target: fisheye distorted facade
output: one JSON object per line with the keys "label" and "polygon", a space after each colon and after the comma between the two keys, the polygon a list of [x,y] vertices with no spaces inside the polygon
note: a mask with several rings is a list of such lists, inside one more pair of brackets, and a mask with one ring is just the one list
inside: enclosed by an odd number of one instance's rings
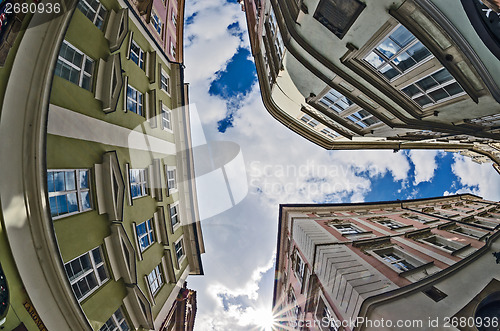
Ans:
{"label": "fisheye distorted facade", "polygon": [[[417,329],[439,329],[444,327],[447,317],[449,323],[462,319],[498,320],[500,289],[498,254],[491,254],[499,251],[500,204],[469,194],[436,198],[385,202],[342,204],[286,204],[280,206],[279,227],[275,284],[273,300],[273,310],[281,329],[334,330],[371,330],[412,328]],[[402,325],[397,326],[398,321],[424,324]],[[477,330],[473,324],[465,330]]]}
{"label": "fisheye distorted facade", "polygon": [[[39,14],[7,18],[20,28],[6,30],[12,45],[2,53],[0,134],[10,146],[2,145],[0,168],[7,174],[0,187],[0,197],[2,206],[0,236],[0,300],[0,326],[9,330],[192,330],[196,311],[196,293],[186,288],[187,275],[203,275],[201,256],[204,247],[197,205],[189,121],[188,88],[184,81],[182,63],[173,62],[180,57],[168,54],[130,3],[116,0],[62,2],[60,15]],[[185,2],[175,2],[176,13]]]}
{"label": "fisheye distorted facade", "polygon": [[390,1],[327,0],[243,0],[243,7],[246,13],[252,51],[255,60],[263,101],[269,113],[290,129],[311,141],[327,149],[442,149],[461,152],[480,163],[492,160],[498,165],[500,153],[500,40],[497,14],[478,1],[444,1],[422,0]]}

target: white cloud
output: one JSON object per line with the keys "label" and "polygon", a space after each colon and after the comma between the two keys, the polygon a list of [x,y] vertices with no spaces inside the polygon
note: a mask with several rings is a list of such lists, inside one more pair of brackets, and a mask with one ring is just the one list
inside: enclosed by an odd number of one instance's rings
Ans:
{"label": "white cloud", "polygon": [[453,193],[455,194],[460,193],[465,193],[469,192],[481,196],[486,199],[497,201],[500,201],[500,176],[494,169],[491,164],[487,164],[481,165],[474,162],[469,158],[456,154],[454,156],[454,164],[452,164],[452,172],[458,177],[460,184],[465,186]]}
{"label": "white cloud", "polygon": [[411,150],[408,154],[411,160],[415,167],[414,185],[417,185],[422,182],[429,182],[433,180],[434,173],[438,166],[435,158],[439,155],[437,150]]}

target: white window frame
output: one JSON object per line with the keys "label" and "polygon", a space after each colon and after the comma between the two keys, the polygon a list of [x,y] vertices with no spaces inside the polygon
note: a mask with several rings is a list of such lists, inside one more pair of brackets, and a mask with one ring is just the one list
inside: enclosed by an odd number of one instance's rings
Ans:
{"label": "white window frame", "polygon": [[311,116],[307,114],[303,114],[303,116],[299,119],[303,122],[307,124],[312,127],[317,127],[315,126],[319,125],[319,121],[318,121]]}
{"label": "white window frame", "polygon": [[[126,102],[127,107],[127,111],[129,111],[141,116],[144,116],[144,94],[136,89],[128,83],[127,90],[127,96],[126,94],[127,99],[127,104]],[[129,97],[128,89],[135,91],[137,97],[136,99]],[[129,109],[128,107],[129,103],[128,101],[130,101],[135,105],[134,109]]]}
{"label": "white window frame", "polygon": [[[379,220],[375,222],[391,230],[395,231],[406,228],[410,227],[412,226],[408,225],[395,221],[391,219],[382,219],[384,220]],[[385,223],[389,223],[392,225],[383,224]]]}
{"label": "white window frame", "polygon": [[[397,79],[406,74],[430,60],[434,58],[434,56],[431,51],[420,42],[418,38],[411,33],[408,29],[402,25],[398,24],[381,40],[377,44],[377,45],[370,50],[363,59],[368,65],[372,69],[379,73],[386,81],[392,82]],[[404,28],[415,38],[403,47],[398,50],[393,56],[389,57],[382,52],[377,49],[380,45],[390,38],[391,35],[400,27]],[[417,62],[412,66],[403,71],[393,62],[397,57],[404,53],[411,48],[419,44],[420,43],[429,53],[429,55]],[[392,68],[398,72],[398,74],[390,79],[384,76],[381,69],[386,67],[387,66]],[[373,52],[384,61],[377,67],[370,63],[367,59]]]}
{"label": "white window frame", "polygon": [[174,27],[177,28],[177,13],[175,13],[172,9],[171,16],[171,20]]}
{"label": "white window frame", "polygon": [[[143,197],[148,195],[147,189],[148,185],[148,180],[147,173],[146,169],[140,168],[132,168],[134,169],[129,169],[130,187],[130,192],[132,199],[135,199]],[[132,187],[136,185],[140,186],[140,194],[135,196],[133,195],[132,188]],[[132,172],[138,171],[139,175],[139,181],[135,182],[133,180]]]}
{"label": "white window frame", "polygon": [[[78,3],[77,8],[95,25],[100,29],[103,29],[108,10],[101,4],[99,0],[92,0],[99,3],[97,10],[94,10],[90,4],[89,5],[88,0],[79,0]],[[87,12],[92,12],[94,17],[90,18],[82,9],[86,5],[85,9],[89,11]],[[99,20],[100,19],[101,24],[99,27]],[[102,11],[104,11],[104,15],[102,15]]]}
{"label": "white window frame", "polygon": [[[450,232],[465,236],[472,238],[476,240],[480,240],[485,237],[489,233],[487,232],[482,232],[478,230],[472,229],[466,227],[458,226],[458,227],[453,229],[448,232]],[[458,230],[462,230],[464,232],[462,232]]]}
{"label": "white window frame", "polygon": [[[427,263],[414,257],[414,256],[404,251],[400,248],[396,246],[392,246],[385,248],[379,249],[375,249],[368,252],[373,256],[395,271],[400,274],[404,272],[416,269],[421,266],[427,264]],[[397,267],[398,263],[400,263],[403,261],[414,267],[410,269],[403,270],[404,268]],[[397,259],[393,261],[389,261],[389,259],[385,259],[383,255],[387,255],[391,254],[397,257]]]}
{"label": "white window frame", "polygon": [[[153,219],[149,219],[139,224],[136,224],[136,230],[138,243],[141,253],[154,244],[155,240],[155,236],[154,229]],[[146,231],[144,234],[140,235],[139,234],[138,228],[143,224],[145,225]],[[148,245],[145,247],[142,246],[142,242],[141,240],[146,237],[148,241]]]}
{"label": "white window frame", "polygon": [[[448,239],[438,235],[433,235],[428,237],[420,239],[419,241],[423,243],[437,248],[441,250],[451,254],[460,249],[467,246],[456,241]],[[449,249],[444,247],[444,246],[449,247]]]}
{"label": "white window frame", "polygon": [[[65,263],[65,270],[68,264],[71,268],[71,263],[81,258],[86,255],[88,255],[91,264],[91,268],[80,273],[72,280],[68,276],[68,279],[72,287],[76,284],[82,280],[84,280],[87,275],[93,274],[97,282],[97,286],[91,289],[80,298],[74,293],[79,303],[84,300],[110,279],[110,275],[105,263],[105,258],[101,246],[98,246]],[[102,261],[96,265],[92,251],[98,249]],[[104,269],[107,277],[103,280],[101,280],[98,271],[99,267],[104,267]]]}
{"label": "white window frame", "polygon": [[340,136],[339,135],[337,132],[332,130],[328,128],[324,128],[321,130],[321,134],[322,133],[329,137],[333,139],[335,139]]}
{"label": "white window frame", "polygon": [[[183,238],[183,236],[182,236],[174,243],[173,247],[175,252],[176,258],[178,262],[179,267],[180,269],[180,266],[186,257],[185,244]],[[178,254],[180,250],[182,253],[182,254],[179,258]],[[178,244],[180,244],[179,248],[178,249]]]}
{"label": "white window frame", "polygon": [[[55,198],[56,202],[58,196],[72,194],[76,194],[78,209],[77,211],[65,213],[63,214],[52,216],[53,220],[69,216],[88,211],[93,210],[93,204],[91,190],[91,178],[90,169],[47,169],[47,181],[49,178],[49,173],[68,172],[73,172],[75,177],[75,189],[73,190],[55,191],[55,182],[53,183],[54,187],[54,191],[51,192],[48,186],[49,206],[53,206],[50,202],[51,198]],[[87,172],[87,183],[88,188],[81,188],[79,184],[80,172]],[[89,197],[89,201],[90,207],[85,209],[84,208],[82,202],[82,197],[83,193],[87,193]],[[64,180],[66,184],[66,175],[64,175]]]}
{"label": "white window frame", "polygon": [[[352,223],[341,223],[337,224],[330,224],[330,226],[340,233],[340,234],[344,236],[347,235],[359,235],[367,232],[369,231],[366,231],[357,227],[357,226]],[[355,231],[357,231],[355,233],[344,231],[341,227],[343,226],[348,226]]]}
{"label": "white window frame", "polygon": [[[350,115],[346,116],[346,118],[356,125],[364,129],[371,127],[380,123],[381,121],[376,117],[372,114],[366,111],[365,109],[361,108]],[[374,119],[376,122],[371,124],[365,123],[365,121],[370,119]],[[360,116],[364,116],[359,112],[364,111],[368,113],[369,114],[364,117]],[[356,117],[356,116],[362,117],[360,118]]]}
{"label": "white window frame", "polygon": [[162,26],[162,22],[159,16],[156,12],[157,11],[152,10],[151,17],[151,23],[157,33],[161,36],[162,34],[163,29]]}
{"label": "white window frame", "polygon": [[296,253],[296,263],[294,269],[294,273],[297,279],[299,280],[300,284],[302,284],[304,280],[305,270],[306,263],[303,261],[298,251]]}
{"label": "white window frame", "polygon": [[171,38],[170,41],[170,52],[171,56],[175,58],[176,54],[176,46],[174,42],[173,42]]}
{"label": "white window frame", "polygon": [[161,71],[160,80],[160,89],[167,93],[168,94],[170,94],[170,78],[168,74],[162,69]]}
{"label": "white window frame", "polygon": [[167,188],[171,194],[177,192],[177,174],[176,167],[174,166],[167,166],[165,167],[167,182]]}
{"label": "white window frame", "polygon": [[[161,263],[160,262],[147,276],[148,286],[153,297],[157,294],[162,287],[164,283],[164,279],[162,271]],[[155,288],[152,287],[155,285]],[[157,282],[156,286],[155,282]]]}
{"label": "white window frame", "polygon": [[[332,88],[326,92],[321,98],[318,102],[324,107],[325,107],[337,114],[340,114],[355,106],[356,104],[342,93],[335,89]],[[347,107],[343,108],[342,104],[348,105]]]}
{"label": "white window frame", "polygon": [[[129,58],[135,63],[142,69],[144,70],[145,66],[145,52],[132,38],[130,48],[130,53]],[[139,52],[138,54],[135,50],[134,52],[133,46],[137,47]],[[134,55],[137,59],[137,63],[134,59],[133,57]]]}
{"label": "white window frame", "polygon": [[[67,65],[72,69],[77,71],[79,75],[78,81],[77,85],[89,91],[92,91],[93,87],[93,78],[94,74],[95,64],[94,60],[67,41],[63,39],[63,45],[70,48],[77,53],[82,56],[82,62],[79,66],[61,56],[60,54],[61,48],[59,51],[57,63],[61,62],[63,64]],[[86,76],[90,81],[89,90],[83,87],[83,80]],[[91,72],[84,71],[87,61],[91,62]],[[75,83],[63,77],[56,74],[57,76],[62,78],[72,83]],[[56,73],[56,69],[54,72]],[[57,64],[56,67],[57,70]]]}
{"label": "white window frame", "polygon": [[[170,221],[172,227],[174,232],[180,225],[179,212],[179,202],[172,204],[169,209]],[[173,219],[174,215],[177,221],[174,225],[173,221]],[[172,209],[174,209],[175,207],[176,212],[173,216],[172,212]]]}
{"label": "white window frame", "polygon": [[161,112],[162,112],[161,116],[162,126],[163,130],[171,132],[173,132],[172,125],[172,111],[165,106],[167,105],[162,104],[162,107]]}
{"label": "white window frame", "polygon": [[[131,329],[126,319],[122,309],[119,307],[104,324],[99,330],[100,331],[120,331],[131,330]],[[115,325],[112,325],[113,329],[110,329],[110,326],[107,324],[109,320],[110,321]],[[128,328],[122,328],[124,322],[127,327]],[[121,318],[117,316],[121,314]]]}

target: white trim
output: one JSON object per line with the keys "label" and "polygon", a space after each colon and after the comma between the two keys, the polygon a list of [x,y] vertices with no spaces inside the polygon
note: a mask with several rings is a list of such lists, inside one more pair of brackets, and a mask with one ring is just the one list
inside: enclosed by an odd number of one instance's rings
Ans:
{"label": "white trim", "polygon": [[[165,165],[165,176],[166,180],[167,188],[169,192],[169,195],[173,194],[177,192],[178,192],[178,183],[177,178],[178,178],[176,166],[173,166]],[[172,173],[173,171],[173,177],[173,188],[169,188],[169,182],[171,182],[172,180],[169,176],[169,173]]]}
{"label": "white trim", "polygon": [[[75,84],[89,91],[93,91],[93,82],[95,74],[94,72],[95,66],[95,61],[90,57],[67,41],[63,40],[61,47],[66,46],[82,56],[82,62],[78,65],[63,57],[60,54],[61,48],[59,51],[57,62],[58,64],[60,62],[66,65],[75,70],[79,72],[78,82]],[[90,81],[90,85],[88,89],[82,86],[84,77],[87,77]],[[87,60],[91,62],[91,67],[90,72],[85,71],[86,64]],[[56,65],[56,69],[54,70],[54,74],[72,83],[75,83],[68,79],[56,73],[57,71],[57,63]]]}
{"label": "white trim", "polygon": [[[132,62],[136,63],[143,71],[145,67],[146,58],[144,50],[136,43],[134,39],[131,39],[131,41],[129,49],[130,49],[129,58]],[[133,46],[137,47],[139,52],[140,53],[138,53],[132,49]],[[136,57],[138,62],[134,62],[136,61],[132,58],[133,54]]]}
{"label": "white trim", "polygon": [[[51,216],[53,220],[61,219],[62,218],[81,213],[94,210],[92,195],[91,182],[91,173],[90,169],[47,169],[47,181],[49,178],[49,173],[64,172],[73,172],[75,177],[75,190],[69,190],[55,191],[55,180],[53,183],[54,191],[50,191],[50,189],[48,186],[49,205],[50,207],[50,199],[55,198],[73,193],[76,193],[76,195],[78,210],[73,212],[61,214],[55,216]],[[79,176],[81,171],[87,171],[87,184],[88,188],[82,189],[79,184]],[[83,209],[82,204],[82,193],[88,193],[90,203],[90,207],[87,209]],[[64,180],[66,183],[66,177],[64,174]]]}
{"label": "white trim", "polygon": [[[174,241],[173,250],[175,255],[178,262],[178,269],[182,269],[181,268],[182,263],[186,257],[186,250],[185,246],[184,237],[182,234],[181,236],[175,243]],[[183,254],[179,259],[177,255],[178,251],[177,247],[175,246],[179,243],[181,243],[181,248],[180,246],[179,252],[181,249]]]}
{"label": "white trim", "polygon": [[[180,212],[179,207],[179,202],[175,202],[175,203],[169,205],[169,217],[172,230],[173,233],[175,233],[180,226],[181,225],[181,221],[179,213]],[[174,225],[172,222],[172,218],[171,209],[175,207],[176,209],[176,215],[177,221]]]}

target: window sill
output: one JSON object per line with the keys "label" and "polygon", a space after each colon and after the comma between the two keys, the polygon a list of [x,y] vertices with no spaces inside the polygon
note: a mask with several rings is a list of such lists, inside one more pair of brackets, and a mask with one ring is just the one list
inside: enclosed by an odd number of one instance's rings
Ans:
{"label": "window sill", "polygon": [[96,210],[94,209],[88,209],[90,210],[80,211],[74,212],[61,215],[57,216],[51,216],[52,220],[55,221],[63,219],[68,217],[73,216],[80,214],[82,214]]}
{"label": "window sill", "polygon": [[[432,261],[427,263],[426,263],[415,268],[414,269],[401,272],[399,272],[399,275],[401,277],[406,277],[413,274],[424,270],[434,265],[434,262]],[[399,271],[399,269],[395,269],[397,270]],[[396,268],[392,268],[394,269]]]}

